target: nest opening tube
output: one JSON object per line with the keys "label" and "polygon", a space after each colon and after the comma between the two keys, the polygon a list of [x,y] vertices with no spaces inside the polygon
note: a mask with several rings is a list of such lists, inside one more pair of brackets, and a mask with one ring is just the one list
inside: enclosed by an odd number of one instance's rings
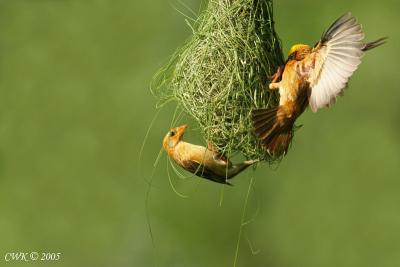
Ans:
{"label": "nest opening tube", "polygon": [[279,99],[278,93],[267,90],[269,79],[278,67],[283,64],[283,56],[280,42],[274,28],[272,0],[209,0],[208,4],[191,26],[193,34],[182,47],[177,50],[167,65],[156,74],[151,90],[159,100],[158,107],[171,100],[176,100],[179,106],[198,123],[202,134],[206,142],[211,144],[220,152],[227,156],[240,152],[246,159],[259,159],[273,163],[281,157],[275,157],[266,152],[254,134],[251,118],[251,111],[256,108],[271,107],[278,105]]}

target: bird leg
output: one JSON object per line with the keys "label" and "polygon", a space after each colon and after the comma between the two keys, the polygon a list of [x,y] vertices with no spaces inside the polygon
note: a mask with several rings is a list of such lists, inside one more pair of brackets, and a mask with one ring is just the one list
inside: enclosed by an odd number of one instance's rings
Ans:
{"label": "bird leg", "polygon": [[208,143],[207,148],[210,151],[219,159],[225,162],[228,162],[228,160],[226,156],[225,156],[221,153],[216,150],[214,146],[210,143]]}
{"label": "bird leg", "polygon": [[284,70],[284,66],[279,66],[275,73],[272,75],[271,79],[271,83],[275,83],[279,81],[281,78]]}
{"label": "bird leg", "polygon": [[270,84],[269,85],[269,89],[271,90],[275,90],[279,89],[279,81],[281,80],[284,69],[284,66],[279,66],[278,68],[271,78],[272,79]]}

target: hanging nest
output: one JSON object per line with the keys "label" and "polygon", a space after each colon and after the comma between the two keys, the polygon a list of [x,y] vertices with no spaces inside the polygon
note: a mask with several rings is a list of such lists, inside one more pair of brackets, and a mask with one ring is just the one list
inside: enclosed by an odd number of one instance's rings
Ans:
{"label": "hanging nest", "polygon": [[272,0],[209,0],[208,5],[191,26],[193,30],[193,35],[173,56],[169,64],[165,67],[155,76],[152,91],[159,100],[159,106],[172,99],[176,100],[181,108],[197,121],[206,142],[210,143],[220,152],[228,156],[238,152],[248,159],[258,159],[273,162],[278,159],[268,154],[254,134],[251,119],[251,109],[276,106],[280,100],[277,93],[268,90],[269,77],[274,73],[278,66],[283,64],[283,58],[280,42],[274,29]]}

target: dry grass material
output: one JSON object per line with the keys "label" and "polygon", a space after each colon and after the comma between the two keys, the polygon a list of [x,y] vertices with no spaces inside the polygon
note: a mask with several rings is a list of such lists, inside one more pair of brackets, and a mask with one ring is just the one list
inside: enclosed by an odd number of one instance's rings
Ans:
{"label": "dry grass material", "polygon": [[178,104],[183,110],[197,121],[206,142],[212,143],[217,150],[229,157],[239,152],[248,159],[258,159],[273,162],[277,160],[268,154],[263,148],[253,133],[253,127],[251,121],[251,109],[276,106],[279,99],[278,93],[267,90],[269,78],[283,62],[283,58],[280,42],[274,29],[272,0],[209,0],[208,5],[192,25],[193,35],[172,57],[171,61],[155,76],[152,87],[152,91],[159,100],[159,107],[170,100],[176,100]]}

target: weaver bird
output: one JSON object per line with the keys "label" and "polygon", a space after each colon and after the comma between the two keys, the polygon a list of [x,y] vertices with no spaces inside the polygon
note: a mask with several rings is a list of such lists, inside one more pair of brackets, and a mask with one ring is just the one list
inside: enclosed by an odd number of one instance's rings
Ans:
{"label": "weaver bird", "polygon": [[364,33],[361,26],[349,12],[337,19],[322,35],[321,39],[313,48],[304,44],[297,44],[291,47],[287,61],[283,67],[279,67],[277,71],[272,77],[272,81],[269,85],[269,90],[279,90],[280,99],[278,107],[258,109],[251,112],[256,135],[261,141],[266,150],[271,154],[276,155],[286,154],[293,135],[293,130],[296,119],[303,113],[308,105],[314,113],[321,108],[330,106],[335,103],[337,96],[341,95],[353,73],[358,67],[365,52],[385,43],[385,37],[369,43],[363,43]]}
{"label": "weaver bird", "polygon": [[206,147],[192,144],[182,141],[183,136],[188,125],[183,125],[172,129],[165,135],[163,142],[163,146],[168,155],[180,166],[186,170],[200,177],[202,177],[218,183],[229,184],[227,180],[232,178],[250,166],[259,160],[251,160],[238,164],[233,164],[226,158],[215,151],[210,144],[207,149]]}

